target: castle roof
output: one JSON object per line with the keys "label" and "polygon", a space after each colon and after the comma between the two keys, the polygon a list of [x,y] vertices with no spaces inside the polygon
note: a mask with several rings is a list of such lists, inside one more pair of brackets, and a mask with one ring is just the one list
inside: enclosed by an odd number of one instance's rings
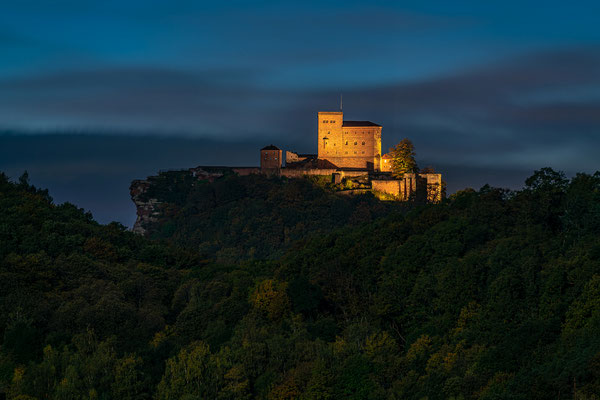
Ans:
{"label": "castle roof", "polygon": [[370,121],[343,121],[343,127],[381,127],[381,125],[379,125]]}
{"label": "castle roof", "polygon": [[287,169],[300,169],[304,170],[317,169],[339,169],[336,165],[327,160],[323,159],[312,158],[308,158],[301,161],[288,164],[286,166]]}
{"label": "castle roof", "polygon": [[280,150],[279,148],[271,144],[271,145],[265,147],[261,149],[261,151],[264,150]]}

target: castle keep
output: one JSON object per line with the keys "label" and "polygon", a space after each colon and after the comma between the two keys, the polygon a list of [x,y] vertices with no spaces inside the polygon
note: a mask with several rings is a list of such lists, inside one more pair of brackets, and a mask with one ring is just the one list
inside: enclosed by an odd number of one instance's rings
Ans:
{"label": "castle keep", "polygon": [[343,121],[343,112],[318,112],[318,158],[327,160],[341,168],[356,168],[379,172],[381,168],[381,133],[382,127],[369,121]]}

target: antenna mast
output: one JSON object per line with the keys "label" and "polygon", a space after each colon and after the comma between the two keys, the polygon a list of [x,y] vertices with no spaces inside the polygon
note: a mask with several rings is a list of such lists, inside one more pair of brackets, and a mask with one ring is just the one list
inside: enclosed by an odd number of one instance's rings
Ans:
{"label": "antenna mast", "polygon": [[343,110],[343,96],[344,95],[340,94],[340,112],[344,111]]}

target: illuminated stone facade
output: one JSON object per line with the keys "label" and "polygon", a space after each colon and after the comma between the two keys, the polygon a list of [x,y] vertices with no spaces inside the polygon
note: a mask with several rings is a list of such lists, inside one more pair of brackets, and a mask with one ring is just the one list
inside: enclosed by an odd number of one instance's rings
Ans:
{"label": "illuminated stone facade", "polygon": [[381,135],[382,127],[369,121],[343,121],[343,112],[318,112],[318,158],[327,160],[340,168],[354,168],[375,171],[381,171]]}
{"label": "illuminated stone facade", "polygon": [[381,167],[381,171],[384,172],[391,172],[392,170],[392,161],[393,157],[390,153],[386,153],[382,155]]}
{"label": "illuminated stone facade", "polygon": [[403,201],[414,200],[424,202],[437,203],[441,201],[443,196],[443,186],[441,174],[433,173],[418,174],[410,173],[405,173],[402,179],[372,179],[371,182],[372,191],[392,195],[395,199]]}

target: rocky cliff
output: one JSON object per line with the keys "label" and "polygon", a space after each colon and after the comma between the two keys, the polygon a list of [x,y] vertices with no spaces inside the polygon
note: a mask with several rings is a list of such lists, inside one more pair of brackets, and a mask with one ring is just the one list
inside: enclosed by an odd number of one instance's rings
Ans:
{"label": "rocky cliff", "polygon": [[133,227],[133,232],[143,235],[147,233],[146,227],[150,224],[157,221],[160,214],[159,207],[162,202],[157,199],[151,198],[146,198],[145,195],[151,185],[150,180],[134,180],[130,186],[130,195],[136,207],[136,212],[137,216],[136,221]]}
{"label": "rocky cliff", "polygon": [[[137,217],[133,228],[133,232],[143,235],[147,235],[150,226],[158,222],[160,216],[163,212],[162,208],[165,203],[165,193],[160,190],[156,190],[162,181],[171,181],[174,177],[179,176],[183,178],[191,178],[192,181],[204,181],[212,183],[216,179],[228,174],[235,174],[241,176],[260,173],[260,169],[255,167],[225,167],[199,166],[185,170],[160,171],[157,176],[150,176],[144,180],[133,180],[130,186],[130,192],[131,198],[135,205]],[[168,190],[172,192],[175,188],[171,187]]]}

